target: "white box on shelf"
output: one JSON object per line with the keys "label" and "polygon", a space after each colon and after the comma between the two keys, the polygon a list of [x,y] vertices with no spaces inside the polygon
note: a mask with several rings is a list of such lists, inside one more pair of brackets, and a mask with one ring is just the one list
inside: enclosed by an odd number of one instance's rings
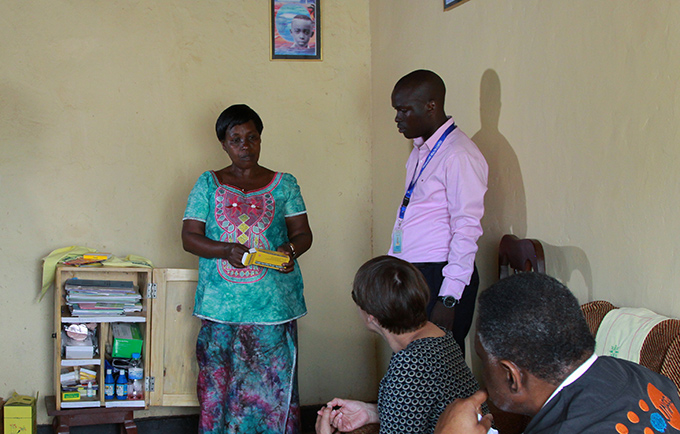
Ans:
{"label": "white box on shelf", "polygon": [[94,354],[94,346],[65,346],[65,355],[66,359],[89,359],[93,358]]}

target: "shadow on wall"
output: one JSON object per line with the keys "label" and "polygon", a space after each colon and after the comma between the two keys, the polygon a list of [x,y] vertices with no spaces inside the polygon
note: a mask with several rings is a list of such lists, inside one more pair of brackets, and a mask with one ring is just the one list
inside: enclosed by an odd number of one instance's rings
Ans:
{"label": "shadow on wall", "polygon": [[[472,137],[487,161],[489,168],[488,190],[485,196],[485,212],[482,222],[484,233],[478,242],[479,248],[477,259],[481,280],[480,289],[484,289],[496,281],[498,273],[497,264],[498,247],[503,234],[513,234],[520,238],[527,238],[527,216],[525,190],[519,160],[511,145],[499,130],[499,121],[501,110],[501,85],[499,77],[493,69],[487,69],[482,75],[480,87],[480,111],[481,129]],[[581,304],[593,300],[592,270],[584,250],[574,246],[556,246],[548,244],[539,239],[544,247],[547,274],[553,276],[569,287]]]}
{"label": "shadow on wall", "polygon": [[489,69],[482,74],[480,89],[480,109],[481,129],[472,137],[487,161],[489,168],[488,190],[485,196],[485,212],[482,220],[483,234],[478,243],[477,265],[480,269],[480,289],[484,289],[496,281],[498,272],[497,265],[498,246],[503,234],[513,234],[521,238],[526,238],[527,226],[526,197],[520,165],[512,146],[499,130],[499,121],[501,109],[501,89],[500,80],[495,70]]}
{"label": "shadow on wall", "polygon": [[546,274],[556,278],[570,289],[581,305],[593,300],[593,293],[592,270],[587,256],[583,250],[578,247],[572,246],[553,246],[541,240],[544,249],[546,268]]}

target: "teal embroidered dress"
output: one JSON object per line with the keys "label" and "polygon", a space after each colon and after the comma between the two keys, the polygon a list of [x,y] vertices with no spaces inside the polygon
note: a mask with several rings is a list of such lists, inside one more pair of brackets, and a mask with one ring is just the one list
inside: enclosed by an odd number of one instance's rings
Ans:
{"label": "teal embroidered dress", "polygon": [[[288,241],[285,218],[307,213],[296,179],[290,174],[277,172],[271,182],[261,189],[245,193],[231,186],[220,184],[214,172],[209,170],[200,176],[189,196],[184,218],[205,222],[205,236],[211,239],[225,242],[240,243],[246,246],[272,250]],[[270,269],[252,265],[245,268],[234,268],[227,260],[199,258],[199,280],[196,294],[194,315],[200,318],[223,323],[279,324],[301,317],[307,313],[303,295],[303,283],[300,270],[297,265],[293,272],[286,274]]]}
{"label": "teal embroidered dress", "polygon": [[[199,258],[199,279],[196,294],[194,315],[203,320],[197,341],[196,355],[198,364],[197,393],[201,407],[198,434],[234,434],[238,433],[295,434],[299,433],[300,415],[297,376],[297,319],[306,314],[302,277],[298,265],[290,274],[256,266],[235,269],[227,260]],[[291,174],[277,173],[267,186],[247,193],[219,182],[214,172],[208,171],[200,176],[189,196],[184,218],[205,222],[205,236],[218,241],[240,243],[246,246],[273,250],[288,241],[285,218],[307,213],[296,179]]]}

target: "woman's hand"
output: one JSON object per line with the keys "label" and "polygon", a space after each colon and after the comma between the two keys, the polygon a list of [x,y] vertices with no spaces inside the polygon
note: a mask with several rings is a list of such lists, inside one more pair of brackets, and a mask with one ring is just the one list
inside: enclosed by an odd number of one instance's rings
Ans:
{"label": "woman's hand", "polygon": [[283,244],[277,247],[277,251],[287,254],[290,259],[287,263],[283,264],[279,271],[283,273],[289,273],[293,271],[295,265],[294,260],[300,256],[309,249],[312,243],[312,235],[306,213],[292,217],[286,217],[286,222],[289,242]]}
{"label": "woman's hand", "polygon": [[294,247],[289,243],[285,243],[277,248],[277,251],[287,254],[290,260],[286,263],[282,264],[281,268],[277,271],[284,273],[289,273],[293,271],[295,265],[294,261],[295,253],[293,249]]}
{"label": "woman's hand", "polygon": [[333,408],[340,407],[331,411],[331,425],[343,432],[351,431],[370,423],[379,423],[379,419],[377,409],[377,405],[365,403],[360,401],[346,400],[336,398],[327,403],[327,407]]}
{"label": "woman's hand", "polygon": [[223,259],[226,259],[230,264],[236,268],[244,268],[245,266],[242,262],[243,256],[249,249],[245,246],[241,244],[237,243],[224,243],[224,254]]}
{"label": "woman's hand", "polygon": [[327,406],[320,409],[317,413],[318,414],[316,422],[315,427],[316,434],[332,434],[338,431],[330,424],[331,414],[332,408]]}
{"label": "woman's hand", "polygon": [[242,261],[243,254],[249,250],[244,245],[237,243],[227,243],[210,239],[205,236],[205,223],[195,220],[188,219],[183,222],[182,233],[183,248],[187,251],[203,258],[218,258],[227,260],[233,266],[237,268],[244,268]]}

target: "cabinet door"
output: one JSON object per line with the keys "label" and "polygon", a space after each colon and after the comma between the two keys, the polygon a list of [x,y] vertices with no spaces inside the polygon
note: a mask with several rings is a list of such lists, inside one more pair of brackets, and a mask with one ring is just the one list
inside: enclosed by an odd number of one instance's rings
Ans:
{"label": "cabinet door", "polygon": [[202,321],[193,316],[194,300],[199,271],[191,269],[154,269],[153,278],[156,288],[156,297],[152,302],[151,331],[150,373],[154,386],[150,394],[150,406],[197,406],[196,385],[198,370],[195,353],[197,336]]}

